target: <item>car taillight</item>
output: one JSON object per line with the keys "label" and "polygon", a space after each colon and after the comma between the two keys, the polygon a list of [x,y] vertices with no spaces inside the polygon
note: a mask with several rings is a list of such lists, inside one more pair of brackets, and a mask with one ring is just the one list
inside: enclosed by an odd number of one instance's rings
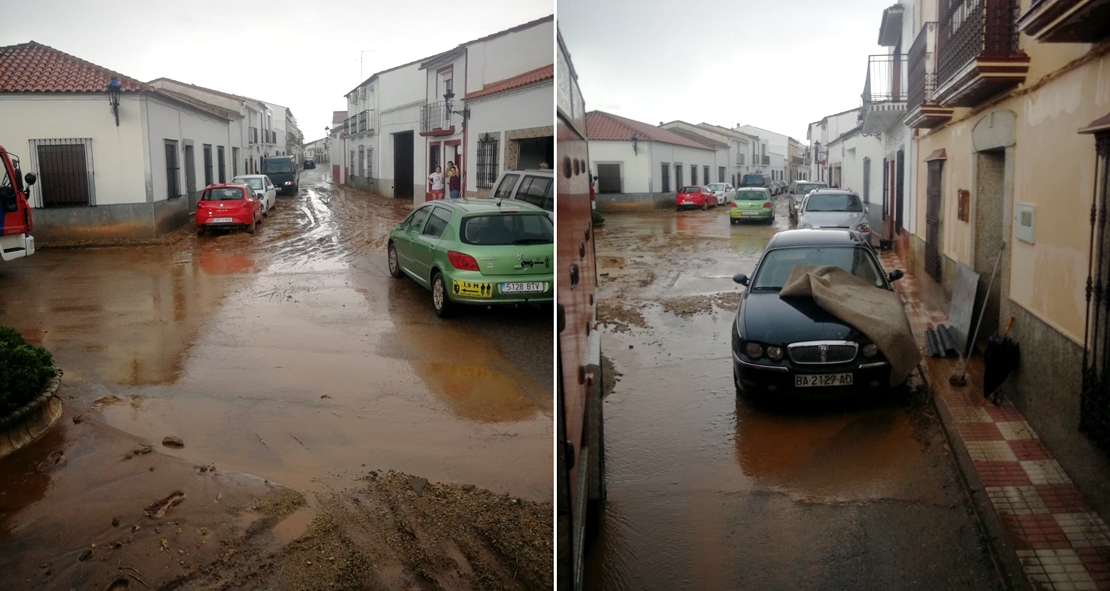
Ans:
{"label": "car taillight", "polygon": [[733,201],[730,205],[731,208],[737,208],[737,204],[734,202]]}
{"label": "car taillight", "polygon": [[479,267],[477,261],[470,255],[454,251],[448,251],[447,256],[450,263],[456,269],[468,271],[479,271]]}
{"label": "car taillight", "polygon": [[771,203],[769,202],[765,202],[764,206],[765,210],[767,208],[771,208]]}

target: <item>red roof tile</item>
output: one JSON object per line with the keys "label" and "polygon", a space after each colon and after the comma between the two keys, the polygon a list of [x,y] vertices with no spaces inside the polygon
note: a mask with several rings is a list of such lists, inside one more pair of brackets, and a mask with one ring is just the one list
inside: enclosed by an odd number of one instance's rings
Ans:
{"label": "red roof tile", "polygon": [[117,78],[123,92],[141,92],[151,89],[147,84],[41,44],[32,41],[24,44],[0,47],[0,92],[105,92],[110,79]]}
{"label": "red roof tile", "polygon": [[551,64],[513,77],[489,84],[484,85],[481,90],[470,93],[465,96],[465,100],[482,97],[537,83],[554,78],[554,65]]}
{"label": "red roof tile", "polygon": [[599,111],[587,112],[586,128],[589,140],[602,140],[629,141],[634,132],[639,140],[652,141],[708,150],[711,148],[661,128],[648,124]]}

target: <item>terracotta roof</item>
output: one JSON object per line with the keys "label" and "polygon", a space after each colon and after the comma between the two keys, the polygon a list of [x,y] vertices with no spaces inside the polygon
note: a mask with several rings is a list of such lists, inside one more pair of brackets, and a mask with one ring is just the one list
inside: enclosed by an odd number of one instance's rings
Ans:
{"label": "terracotta roof", "polygon": [[341,111],[333,111],[333,117],[332,122],[333,124],[342,123],[347,119],[347,110]]}
{"label": "terracotta roof", "polygon": [[111,77],[118,78],[122,92],[142,92],[151,89],[148,84],[94,64],[41,44],[32,41],[24,44],[0,47],[0,92],[85,92],[104,93]]}
{"label": "terracotta roof", "polygon": [[489,84],[484,85],[481,90],[470,93],[465,96],[464,100],[468,100],[491,95],[526,86],[554,78],[554,64],[549,65],[503,80]]}
{"label": "terracotta roof", "polygon": [[701,149],[712,150],[706,146],[661,128],[645,123],[629,119],[600,111],[592,111],[587,113],[586,127],[589,140],[627,141],[631,139],[632,133],[636,134],[639,140],[653,141]]}

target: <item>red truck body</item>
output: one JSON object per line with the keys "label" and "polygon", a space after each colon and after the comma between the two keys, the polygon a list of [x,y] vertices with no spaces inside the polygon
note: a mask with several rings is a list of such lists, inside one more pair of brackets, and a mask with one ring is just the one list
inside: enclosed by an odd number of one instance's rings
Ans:
{"label": "red truck body", "polygon": [[34,227],[29,201],[30,187],[36,180],[35,175],[29,173],[23,178],[18,157],[9,153],[4,147],[0,145],[0,218],[2,222],[0,229],[0,260],[10,261],[34,254],[34,240],[30,233]]}

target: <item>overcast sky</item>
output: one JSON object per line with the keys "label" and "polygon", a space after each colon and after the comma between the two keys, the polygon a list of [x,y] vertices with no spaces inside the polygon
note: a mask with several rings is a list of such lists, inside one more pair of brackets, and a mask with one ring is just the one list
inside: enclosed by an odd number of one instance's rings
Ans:
{"label": "overcast sky", "polygon": [[752,124],[805,141],[807,124],[828,115],[860,106],[869,54],[886,53],[877,43],[882,11],[896,0],[681,0],[558,0],[558,25],[572,58],[588,110],[602,110],[655,125],[679,119],[695,124],[705,122],[731,127],[737,124]]}
{"label": "overcast sky", "polygon": [[[392,0],[273,0],[249,2],[238,0],[194,0],[179,2],[140,0],[33,0],[5,3],[0,24],[0,46],[35,41],[145,82],[165,77],[290,107],[307,141],[321,138],[334,110],[346,110],[345,94],[374,72],[433,55],[468,41],[554,13],[554,0],[485,0],[465,2],[438,0],[399,2]],[[364,49],[364,61],[360,78],[360,52]]]}

